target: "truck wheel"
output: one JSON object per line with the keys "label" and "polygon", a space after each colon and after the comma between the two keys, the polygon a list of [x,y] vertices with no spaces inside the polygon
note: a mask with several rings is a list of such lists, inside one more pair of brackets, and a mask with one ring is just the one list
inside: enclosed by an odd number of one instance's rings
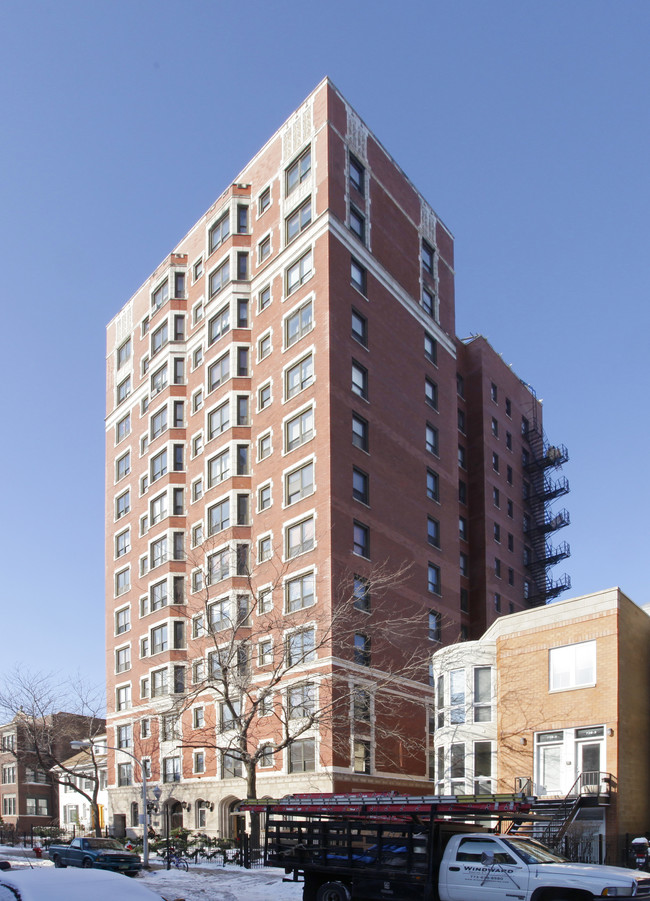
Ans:
{"label": "truck wheel", "polygon": [[92,859],[88,858],[84,858],[82,862],[82,867],[85,868],[91,868],[93,864],[93,863]]}
{"label": "truck wheel", "polygon": [[59,855],[57,853],[54,858],[54,864],[55,868],[65,868],[66,865],[63,863]]}
{"label": "truck wheel", "polygon": [[351,895],[347,886],[340,882],[328,882],[321,885],[318,889],[316,895],[316,901],[351,901]]}

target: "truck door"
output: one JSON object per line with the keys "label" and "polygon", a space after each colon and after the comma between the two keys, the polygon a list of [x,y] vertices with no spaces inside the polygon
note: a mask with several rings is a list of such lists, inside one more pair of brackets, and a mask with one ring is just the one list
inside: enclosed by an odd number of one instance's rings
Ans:
{"label": "truck door", "polygon": [[[496,838],[472,835],[461,838],[457,847],[440,870],[441,890],[440,895],[451,901],[478,901],[483,898],[487,901],[511,901],[525,898],[528,885],[528,867],[511,853],[505,845]],[[485,854],[493,861],[489,864],[483,863]],[[446,879],[446,891],[441,883]]]}

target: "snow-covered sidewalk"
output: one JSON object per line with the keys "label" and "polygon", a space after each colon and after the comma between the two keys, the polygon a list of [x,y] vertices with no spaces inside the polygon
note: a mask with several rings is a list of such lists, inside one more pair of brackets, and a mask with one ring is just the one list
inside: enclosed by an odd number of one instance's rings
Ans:
{"label": "snow-covered sidewalk", "polygon": [[[182,899],[186,901],[271,901],[302,901],[302,884],[283,883],[284,870],[264,867],[248,870],[232,865],[223,866],[206,862],[195,866],[191,864],[189,872],[172,869],[168,871],[154,859],[151,870],[142,873],[136,878],[169,900]],[[49,860],[38,859],[31,848],[0,846],[0,859],[9,860],[14,868],[54,866]]]}

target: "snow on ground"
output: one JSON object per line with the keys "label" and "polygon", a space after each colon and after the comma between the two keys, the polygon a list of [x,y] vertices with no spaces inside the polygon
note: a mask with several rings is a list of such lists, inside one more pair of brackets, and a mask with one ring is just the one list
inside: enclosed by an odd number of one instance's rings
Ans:
{"label": "snow on ground", "polygon": [[[190,864],[189,872],[172,869],[168,871],[154,858],[151,870],[141,874],[135,879],[171,901],[182,899],[186,901],[271,901],[302,901],[302,884],[283,883],[284,870],[264,867],[247,870],[235,865],[222,866],[208,863]],[[9,860],[13,868],[54,866],[49,860],[37,859],[31,848],[0,846],[0,859]]]}

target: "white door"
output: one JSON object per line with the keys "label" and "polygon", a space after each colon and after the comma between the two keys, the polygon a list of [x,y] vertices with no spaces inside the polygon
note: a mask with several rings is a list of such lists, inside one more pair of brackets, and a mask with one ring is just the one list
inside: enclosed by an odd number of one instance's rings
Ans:
{"label": "white door", "polygon": [[538,765],[537,792],[541,795],[554,795],[563,793],[561,761],[562,755],[562,745],[559,744],[547,745],[542,744],[538,746]]}

